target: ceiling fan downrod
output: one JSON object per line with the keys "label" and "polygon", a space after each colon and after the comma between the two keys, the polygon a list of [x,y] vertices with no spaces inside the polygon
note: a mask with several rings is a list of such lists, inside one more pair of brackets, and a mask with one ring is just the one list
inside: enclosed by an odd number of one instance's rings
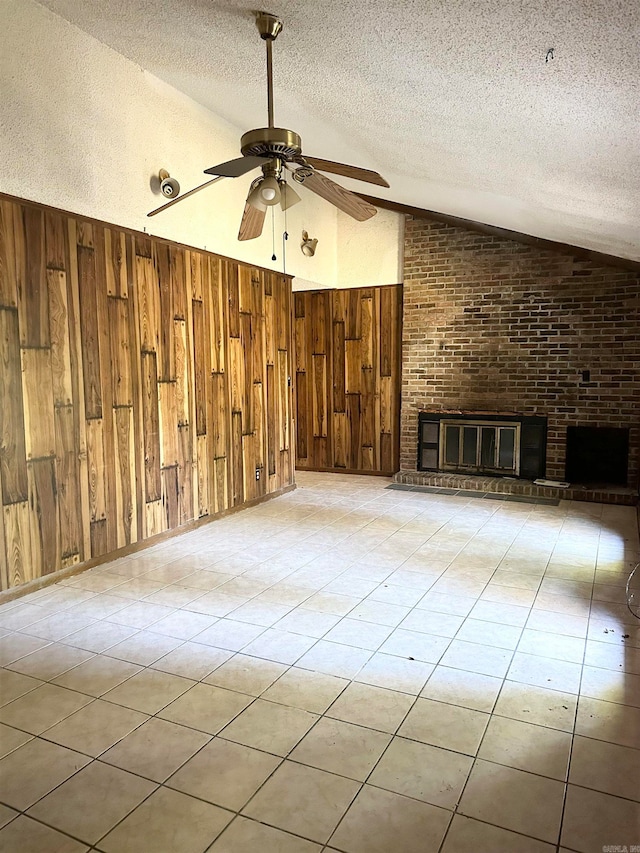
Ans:
{"label": "ceiling fan downrod", "polygon": [[273,43],[281,31],[283,26],[282,22],[277,16],[264,12],[257,13],[256,22],[261,37],[266,43],[267,67],[267,89],[268,111],[268,128],[274,128],[273,81],[272,54],[272,47]]}

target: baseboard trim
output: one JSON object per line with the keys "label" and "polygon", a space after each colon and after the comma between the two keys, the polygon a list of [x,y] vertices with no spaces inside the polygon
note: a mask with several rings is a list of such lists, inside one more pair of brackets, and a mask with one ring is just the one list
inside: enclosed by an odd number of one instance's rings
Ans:
{"label": "baseboard trim", "polygon": [[296,471],[307,472],[332,473],[367,476],[387,477],[389,478],[393,477],[396,471],[376,471],[357,469],[336,468],[324,467],[308,467],[297,464],[296,467]]}

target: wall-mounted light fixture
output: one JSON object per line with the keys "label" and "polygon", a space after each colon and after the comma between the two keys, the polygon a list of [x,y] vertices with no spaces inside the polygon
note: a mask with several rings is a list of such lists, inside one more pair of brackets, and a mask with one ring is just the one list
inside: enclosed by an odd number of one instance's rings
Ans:
{"label": "wall-mounted light fixture", "polygon": [[318,242],[318,238],[310,238],[307,232],[303,230],[302,235],[301,250],[304,255],[308,257],[313,257],[315,253]]}
{"label": "wall-mounted light fixture", "polygon": [[170,176],[167,170],[163,169],[160,169],[158,176],[160,183],[160,190],[163,195],[168,198],[174,198],[178,196],[180,192],[180,186],[178,181]]}

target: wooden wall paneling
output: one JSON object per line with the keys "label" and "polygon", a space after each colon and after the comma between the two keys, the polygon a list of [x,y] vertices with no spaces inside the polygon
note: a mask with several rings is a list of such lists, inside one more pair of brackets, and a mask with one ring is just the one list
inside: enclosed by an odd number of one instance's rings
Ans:
{"label": "wooden wall paneling", "polygon": [[[110,377],[113,371],[112,356],[113,349],[112,338],[122,330],[113,328],[108,321],[110,317],[108,303],[112,298],[107,295],[107,265],[111,263],[111,258],[107,259],[105,251],[105,227],[94,223],[94,246],[96,269],[96,299],[99,321],[101,392],[103,408],[103,442],[105,466],[106,534],[107,553],[117,549],[117,529],[116,484],[117,476],[116,453],[116,441],[114,430],[113,408],[114,404],[114,387]],[[123,361],[126,369],[126,357]]]}
{"label": "wooden wall paneling", "polygon": [[197,487],[198,501],[198,517],[202,517],[209,514],[210,510],[209,491],[209,460],[206,434],[197,437],[197,479],[198,483]]}
{"label": "wooden wall paneling", "polygon": [[351,434],[348,420],[348,416],[346,410],[341,412],[334,412],[333,417],[334,447],[334,451],[333,466],[337,468],[347,468],[350,457],[350,440]]}
{"label": "wooden wall paneling", "polygon": [[50,333],[51,345],[51,362],[53,397],[55,405],[69,405],[74,398],[69,333],[68,290],[66,270],[48,269],[46,274],[49,300]]}
{"label": "wooden wall paneling", "polygon": [[164,512],[162,523],[163,530],[168,530],[176,528],[179,524],[179,489],[178,480],[179,470],[177,464],[162,469],[162,501]]}
{"label": "wooden wall paneling", "polygon": [[267,386],[267,416],[266,420],[267,424],[267,473],[271,478],[277,474],[278,438],[278,396],[276,388],[276,372],[274,364],[267,364],[266,368]]}
{"label": "wooden wall paneling", "polygon": [[90,522],[106,520],[105,469],[103,430],[103,419],[89,419],[86,425],[89,494]]}
{"label": "wooden wall paneling", "polygon": [[155,353],[143,352],[142,357],[142,405],[145,472],[145,502],[155,501],[161,498],[159,410],[156,359]]}
{"label": "wooden wall paneling", "polygon": [[69,263],[67,280],[68,288],[68,303],[71,364],[74,400],[73,419],[77,453],[77,466],[80,524],[82,536],[81,548],[79,556],[80,560],[88,559],[91,554],[89,484],[86,432],[86,406],[83,355],[83,339],[85,332],[82,322],[82,311],[80,299],[80,276],[78,246],[78,222],[70,217],[67,221],[67,243],[69,255]]}
{"label": "wooden wall paneling", "polygon": [[158,282],[158,355],[158,377],[160,382],[167,382],[175,380],[175,352],[172,338],[174,327],[174,293],[171,269],[170,246],[154,240],[153,249],[153,260],[155,272]]}
{"label": "wooden wall paneling", "polygon": [[178,479],[178,500],[179,524],[184,524],[196,517],[194,506],[194,495],[197,491],[197,481],[194,489],[193,475],[195,470],[193,455],[193,441],[191,425],[187,423],[178,426],[178,464],[179,468]]}
{"label": "wooden wall paneling", "polygon": [[127,259],[126,234],[105,227],[104,231],[106,275],[106,283],[107,295],[121,299],[127,299],[129,292],[129,284],[127,270]]}
{"label": "wooden wall paneling", "polygon": [[23,397],[21,363],[19,344],[19,327],[17,310],[0,309],[0,479],[3,505],[26,501],[28,494]]}
{"label": "wooden wall paneling", "polygon": [[80,338],[82,350],[82,371],[84,386],[84,400],[86,418],[101,418],[103,413],[102,408],[102,393],[100,372],[99,327],[97,300],[97,286],[95,253],[94,248],[77,244],[77,272],[79,287],[80,327],[81,331]]}
{"label": "wooden wall paneling", "polygon": [[348,450],[348,463],[347,467],[352,470],[360,470],[361,428],[361,419],[360,398],[360,394],[347,394],[347,421],[350,433],[347,444]]}
{"label": "wooden wall paneling", "polygon": [[56,476],[55,458],[45,458],[28,462],[29,494],[29,512],[31,543],[32,577],[40,577],[51,573],[61,568],[61,556],[57,509]]}
{"label": "wooden wall paneling", "polygon": [[26,436],[27,460],[55,456],[55,441],[54,408],[51,365],[51,349],[21,349],[22,373],[22,386],[24,405],[24,425]]}
{"label": "wooden wall paneling", "polygon": [[332,363],[333,375],[333,410],[336,412],[344,413],[346,409],[346,401],[345,397],[346,387],[346,357],[345,324],[343,320],[334,320],[333,325]]}
{"label": "wooden wall paneling", "polygon": [[13,503],[3,507],[4,523],[4,533],[6,560],[6,577],[9,588],[17,586],[34,579],[30,529],[29,504],[26,500],[21,502]]}
{"label": "wooden wall paneling", "polygon": [[132,379],[133,431],[134,453],[133,463],[135,472],[135,499],[137,539],[144,539],[146,527],[145,507],[147,498],[146,491],[146,473],[143,392],[142,372],[143,362],[141,351],[141,335],[139,321],[139,296],[135,247],[135,239],[132,235],[125,238],[125,250],[129,309],[128,313],[131,373]]}
{"label": "wooden wall paneling", "polygon": [[296,374],[296,416],[295,420],[296,428],[296,457],[301,462],[306,462],[308,455],[308,440],[309,426],[307,416],[309,410],[307,400],[307,375],[305,371],[298,371]]}
{"label": "wooden wall paneling", "polygon": [[0,308],[17,308],[17,285],[15,239],[14,234],[14,205],[7,201],[0,200]]}
{"label": "wooden wall paneling", "polygon": [[231,419],[231,456],[232,460],[231,485],[231,494],[232,506],[236,506],[242,503],[244,499],[244,467],[243,446],[242,423],[242,412],[232,410]]}
{"label": "wooden wall paneling", "polygon": [[82,520],[77,446],[75,424],[76,420],[73,406],[56,406],[55,413],[57,514],[60,537],[61,568],[78,563],[83,549],[82,530]]}
{"label": "wooden wall paneling", "polygon": [[107,310],[110,345],[110,363],[111,391],[114,406],[124,406],[128,407],[133,405],[132,373],[132,360],[130,348],[130,330],[129,315],[130,307],[128,299],[107,297]]}
{"label": "wooden wall paneling", "polygon": [[158,382],[159,410],[160,465],[161,469],[178,465],[178,453],[177,438],[178,422],[176,400],[176,382]]}
{"label": "wooden wall paneling", "polygon": [[374,364],[374,300],[372,295],[368,295],[370,291],[364,291],[367,295],[363,295],[361,302],[361,351],[360,355],[361,359],[361,365],[363,369],[373,368]]}
{"label": "wooden wall paneling", "polygon": [[135,261],[136,265],[136,281],[138,297],[138,306],[141,346],[141,351],[158,353],[160,348],[160,291],[157,271],[152,259],[148,257],[136,255]]}
{"label": "wooden wall paneling", "polygon": [[360,339],[345,339],[345,394],[360,394],[362,377],[361,376],[362,367],[361,362],[361,343]]}
{"label": "wooden wall paneling", "polygon": [[115,444],[115,501],[116,505],[115,520],[117,543],[118,549],[138,540],[138,522],[136,481],[134,412],[133,407],[120,406],[113,409]]}
{"label": "wooden wall paneling", "polygon": [[17,281],[18,303],[20,322],[20,342],[22,347],[49,347],[50,343],[48,294],[46,280],[44,211],[28,207],[16,208],[14,218],[14,239]]}
{"label": "wooden wall paneling", "polygon": [[222,511],[275,490],[292,481],[290,373],[292,369],[290,280],[285,277],[91,221],[34,205],[1,200],[0,205],[0,483],[3,505],[0,527],[0,587],[6,588],[107,553],[201,516]]}

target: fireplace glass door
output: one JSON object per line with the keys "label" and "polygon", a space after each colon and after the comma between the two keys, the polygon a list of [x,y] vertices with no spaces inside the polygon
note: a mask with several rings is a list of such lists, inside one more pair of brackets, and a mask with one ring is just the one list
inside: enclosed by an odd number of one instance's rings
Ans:
{"label": "fireplace glass door", "polygon": [[520,423],[500,424],[487,422],[451,421],[440,421],[441,438],[440,445],[440,470],[479,472],[516,476],[519,474]]}

